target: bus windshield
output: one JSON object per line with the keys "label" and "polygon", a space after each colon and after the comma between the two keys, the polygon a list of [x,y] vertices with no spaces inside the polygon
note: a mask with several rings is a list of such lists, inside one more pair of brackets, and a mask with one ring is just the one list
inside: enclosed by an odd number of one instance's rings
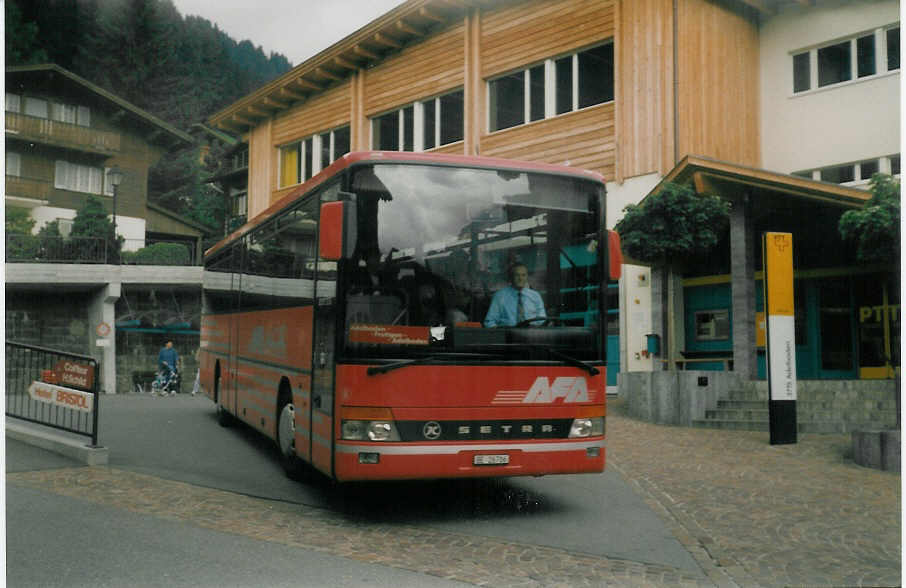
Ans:
{"label": "bus windshield", "polygon": [[586,361],[602,359],[599,299],[603,184],[588,179],[555,174],[418,164],[379,163],[353,168],[348,189],[355,197],[357,213],[357,239],[353,258],[344,261],[341,286],[345,315],[344,351],[347,357],[421,357],[447,352],[486,354],[527,359],[543,353],[558,353]]}

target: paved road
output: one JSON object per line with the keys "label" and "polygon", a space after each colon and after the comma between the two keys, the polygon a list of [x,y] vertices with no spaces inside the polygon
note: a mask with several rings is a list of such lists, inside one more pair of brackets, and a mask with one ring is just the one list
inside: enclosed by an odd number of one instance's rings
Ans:
{"label": "paved road", "polygon": [[[514,483],[490,488],[475,487],[466,499],[467,486],[422,485],[422,491],[401,495],[395,487],[387,496],[403,496],[406,508],[361,489],[338,493],[331,486],[297,489],[296,499],[265,500],[259,486],[229,492],[204,485],[197,479],[189,483],[140,471],[112,450],[112,467],[52,467],[7,473],[12,498],[29,501],[29,494],[17,498],[19,491],[38,491],[47,501],[59,496],[101,506],[114,518],[131,514],[178,523],[188,532],[201,530],[307,552],[314,551],[350,565],[366,564],[418,574],[408,580],[432,586],[447,580],[490,586],[600,586],[604,585],[763,586],[900,586],[900,476],[853,465],[848,435],[804,435],[795,446],[769,446],[766,433],[731,432],[656,426],[625,417],[620,401],[612,401],[608,421],[608,475],[615,476],[660,519],[666,532],[697,564],[698,570],[547,545],[546,537],[536,543],[489,532],[498,518],[516,535],[527,532],[525,521],[568,516],[577,503],[559,497],[557,478],[533,480],[544,485],[527,489]],[[174,397],[172,409],[148,404],[145,411],[132,411],[130,418],[151,421],[156,409],[171,414],[164,437],[185,444],[193,438],[176,435],[178,415],[195,410],[210,415],[202,402]],[[267,446],[237,429],[223,431],[274,469],[271,488],[281,487],[282,476]],[[209,460],[186,459],[190,476],[216,469]],[[161,433],[132,423],[133,430],[159,445]],[[568,495],[599,492],[597,486],[564,490]],[[457,528],[461,514],[470,513],[471,526]],[[222,477],[242,481],[246,477],[228,470]],[[451,502],[461,510],[458,516],[445,515]],[[159,447],[147,459],[164,459]],[[18,457],[7,463],[15,469]]]}
{"label": "paved road", "polygon": [[224,429],[216,424],[212,402],[203,397],[180,396],[164,398],[132,395],[103,398],[101,439],[110,449],[110,465],[136,472],[254,496],[327,509],[376,524],[394,523],[427,526],[451,532],[465,533],[698,571],[698,565],[645,503],[629,487],[616,470],[600,475],[560,476],[545,478],[519,478],[497,483],[475,482],[416,482],[355,485],[340,492],[325,483],[301,484],[285,478],[270,441],[245,426]]}
{"label": "paved road", "polygon": [[7,524],[6,579],[9,586],[50,588],[147,587],[250,587],[254,586],[361,587],[387,586],[416,588],[428,585],[461,586],[469,585],[402,569],[361,562],[308,549],[258,540],[229,532],[213,530],[164,517],[138,513],[38,489],[11,484],[7,486]]}

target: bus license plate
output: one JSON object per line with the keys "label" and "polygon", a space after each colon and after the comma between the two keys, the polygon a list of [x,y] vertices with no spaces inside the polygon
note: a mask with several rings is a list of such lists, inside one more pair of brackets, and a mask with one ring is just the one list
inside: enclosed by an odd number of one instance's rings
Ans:
{"label": "bus license plate", "polygon": [[503,465],[509,463],[509,455],[503,454],[501,455],[475,455],[473,458],[473,465]]}

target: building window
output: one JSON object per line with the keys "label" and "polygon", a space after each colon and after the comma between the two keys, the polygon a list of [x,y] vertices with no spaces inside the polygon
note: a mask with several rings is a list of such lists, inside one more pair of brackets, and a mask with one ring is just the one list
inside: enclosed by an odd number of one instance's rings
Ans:
{"label": "building window", "polygon": [[899,27],[895,27],[887,30],[885,35],[886,39],[886,48],[887,68],[889,72],[900,69]]}
{"label": "building window", "polygon": [[57,160],[55,166],[55,175],[54,184],[55,188],[88,193],[101,194],[102,188],[102,176],[103,172],[100,168],[67,162],[68,161]]}
{"label": "building window", "polygon": [[800,92],[810,89],[810,53],[801,53],[793,56],[794,78],[794,92]]}
{"label": "building window", "polygon": [[25,115],[41,118],[48,118],[48,104],[46,100],[36,98],[26,97],[25,100]]}
{"label": "building window", "polygon": [[[525,123],[525,106],[526,96],[525,71],[498,78],[489,82],[489,95],[490,131],[496,131],[520,125]],[[543,85],[541,95],[543,96]]]}
{"label": "building window", "polygon": [[850,183],[859,184],[867,183],[875,173],[888,173],[892,175],[899,175],[899,154],[886,157],[876,158],[856,162],[810,170],[795,171],[791,175],[828,182],[842,184]]}
{"label": "building window", "polygon": [[20,112],[21,106],[21,97],[16,94],[11,94],[7,93],[5,96],[5,110],[11,112]]}
{"label": "building window", "polygon": [[[283,146],[279,148],[279,187],[283,188],[301,183],[309,179],[343,155],[349,152],[349,143],[350,131],[348,126],[326,132],[317,134]],[[244,152],[244,164],[248,167],[248,150]]]}
{"label": "building window", "polygon": [[717,310],[700,311],[695,313],[695,337],[697,341],[704,341],[725,340],[729,339],[730,331],[729,311],[725,309]]}
{"label": "building window", "polygon": [[551,117],[614,100],[614,62],[613,43],[609,42],[586,50],[554,59],[549,59],[542,63],[523,70],[505,75],[488,81],[489,129],[492,132]]}
{"label": "building window", "polygon": [[823,87],[832,84],[840,83],[851,79],[851,73],[850,42],[842,43],[822,48],[817,50],[818,62],[818,86]]}
{"label": "building window", "polygon": [[899,26],[886,29],[879,29],[825,46],[799,52],[792,55],[793,77],[793,92],[798,93],[868,77],[899,69]]}
{"label": "building window", "polygon": [[853,182],[855,179],[855,170],[854,165],[850,164],[849,165],[837,166],[826,168],[820,170],[820,178],[822,181],[840,184],[842,183]]}
{"label": "building window", "polygon": [[21,176],[21,155],[18,153],[7,151],[6,153],[5,162],[6,168],[5,175],[14,176],[18,177]]}
{"label": "building window", "polygon": [[463,140],[464,132],[464,94],[461,89],[443,95],[414,103],[372,119],[372,147],[379,150],[400,151],[422,151]]}

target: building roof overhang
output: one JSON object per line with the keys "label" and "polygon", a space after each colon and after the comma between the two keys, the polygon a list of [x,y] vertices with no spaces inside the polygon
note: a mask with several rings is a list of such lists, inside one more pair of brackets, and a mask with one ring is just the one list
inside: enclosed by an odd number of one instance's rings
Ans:
{"label": "building roof overhang", "polygon": [[148,129],[148,143],[159,143],[168,147],[189,145],[194,143],[194,139],[189,135],[166,122],[93,83],[55,64],[39,64],[23,66],[6,66],[6,88],[8,92],[16,86],[9,82],[17,77],[40,75],[57,76],[65,83],[77,86],[95,95]]}
{"label": "building roof overhang", "polygon": [[811,201],[837,207],[848,208],[860,208],[872,197],[871,193],[866,190],[794,176],[693,155],[688,155],[681,160],[645,198],[660,191],[667,182],[691,184],[697,193],[702,194],[706,193],[722,195],[743,192],[749,195],[768,195],[777,197]]}
{"label": "building roof overhang", "polygon": [[211,116],[208,121],[212,126],[232,132],[246,132],[278,113],[305,102],[315,96],[346,81],[355,71],[371,67],[412,44],[447,26],[464,18],[472,7],[492,4],[495,0],[408,0],[350,35],[324,50],[247,96]]}

